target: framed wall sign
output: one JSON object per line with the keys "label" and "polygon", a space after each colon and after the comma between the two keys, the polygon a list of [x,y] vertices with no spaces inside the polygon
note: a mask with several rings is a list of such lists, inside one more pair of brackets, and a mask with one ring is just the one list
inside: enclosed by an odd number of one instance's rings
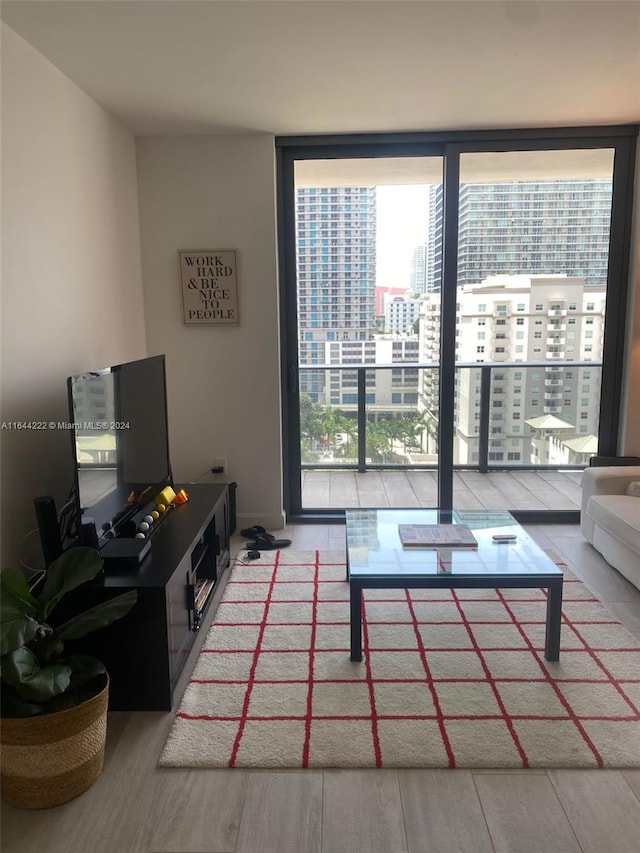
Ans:
{"label": "framed wall sign", "polygon": [[227,250],[209,249],[194,251],[179,251],[183,308],[183,320],[185,324],[215,324],[226,325],[239,324],[237,288],[237,250]]}

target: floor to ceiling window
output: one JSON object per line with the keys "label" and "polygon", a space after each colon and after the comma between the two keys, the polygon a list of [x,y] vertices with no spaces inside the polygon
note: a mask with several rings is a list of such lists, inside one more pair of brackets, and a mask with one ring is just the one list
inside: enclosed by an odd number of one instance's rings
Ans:
{"label": "floor to ceiling window", "polygon": [[[528,507],[535,507],[536,491],[540,491],[560,509],[564,503],[563,488],[579,497],[576,483],[548,472],[548,467],[585,466],[598,450],[600,399],[610,237],[614,150],[608,147],[595,149],[468,153],[460,154],[456,328],[456,376],[454,464],[467,467],[454,482],[454,505],[476,505],[475,491],[502,488],[516,500],[518,486],[533,492]],[[485,472],[505,468],[506,473],[487,482]]]}
{"label": "floor to ceiling window", "polygon": [[278,140],[285,450],[285,491],[289,516],[341,511],[350,506],[474,506],[530,512],[578,509],[580,472],[594,453],[616,453],[620,391],[618,377],[624,345],[624,303],[627,285],[635,130],[620,128],[600,131],[433,134],[386,137]]}

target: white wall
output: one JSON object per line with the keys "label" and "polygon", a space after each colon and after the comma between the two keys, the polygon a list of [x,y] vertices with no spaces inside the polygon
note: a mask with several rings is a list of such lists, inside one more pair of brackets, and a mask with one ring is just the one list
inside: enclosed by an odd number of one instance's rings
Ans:
{"label": "white wall", "polygon": [[[2,267],[1,419],[5,422],[67,420],[66,376],[146,355],[143,313],[134,139],[131,134],[21,38],[2,25]],[[70,439],[68,431],[16,431],[5,429],[1,433],[2,566],[16,565],[18,540],[36,524],[32,501],[36,495],[53,494],[59,506],[72,487]],[[19,552],[28,562],[38,557],[37,536],[25,540]]]}
{"label": "white wall", "polygon": [[[149,353],[166,353],[167,363],[171,457],[175,481],[186,482],[197,479],[221,457],[228,459],[225,480],[237,480],[238,528],[256,523],[275,529],[283,525],[280,421],[279,338],[274,141],[271,135],[164,137],[138,138],[137,143],[145,315]],[[237,249],[238,255],[239,326],[183,325],[178,250]]]}

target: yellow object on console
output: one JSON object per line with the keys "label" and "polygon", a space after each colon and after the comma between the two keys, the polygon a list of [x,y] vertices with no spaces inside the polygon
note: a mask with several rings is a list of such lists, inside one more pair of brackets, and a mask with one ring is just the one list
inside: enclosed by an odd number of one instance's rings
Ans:
{"label": "yellow object on console", "polygon": [[176,495],[172,487],[171,486],[167,486],[156,496],[155,501],[157,508],[162,504],[166,506],[170,505],[175,499]]}

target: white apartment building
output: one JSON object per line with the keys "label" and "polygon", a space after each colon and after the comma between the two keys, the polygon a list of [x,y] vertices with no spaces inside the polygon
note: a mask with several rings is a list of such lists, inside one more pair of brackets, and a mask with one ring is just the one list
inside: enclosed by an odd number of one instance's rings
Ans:
{"label": "white apartment building", "polygon": [[[584,278],[561,275],[497,275],[486,278],[479,285],[466,285],[458,289],[456,345],[456,361],[460,364],[492,364],[488,462],[510,464],[549,464],[570,460],[565,441],[598,433],[600,367],[572,367],[567,361],[601,361],[606,291],[600,287],[586,287]],[[477,463],[479,456],[480,391],[481,369],[458,368],[456,389],[456,428],[454,458],[458,464]],[[424,298],[420,324],[420,359],[424,362],[438,362],[440,293],[427,293]],[[437,417],[438,403],[437,371],[423,371],[420,387],[420,406]],[[519,369],[518,362],[538,362]]]}
{"label": "white apartment building", "polygon": [[401,334],[410,334],[413,326],[419,315],[421,304],[421,300],[398,296],[393,296],[389,294],[383,294],[385,325],[385,332],[389,332]]}
{"label": "white apartment building", "polygon": [[[417,411],[418,397],[418,367],[391,367],[391,365],[418,362],[419,344],[417,336],[379,335],[368,341],[349,341],[329,342],[325,343],[327,364],[344,365],[354,364],[387,365],[385,369],[368,371],[366,378],[366,403],[368,415],[375,417],[398,416]],[[357,369],[328,370],[324,398],[318,401],[348,413],[355,413],[357,409]]]}

